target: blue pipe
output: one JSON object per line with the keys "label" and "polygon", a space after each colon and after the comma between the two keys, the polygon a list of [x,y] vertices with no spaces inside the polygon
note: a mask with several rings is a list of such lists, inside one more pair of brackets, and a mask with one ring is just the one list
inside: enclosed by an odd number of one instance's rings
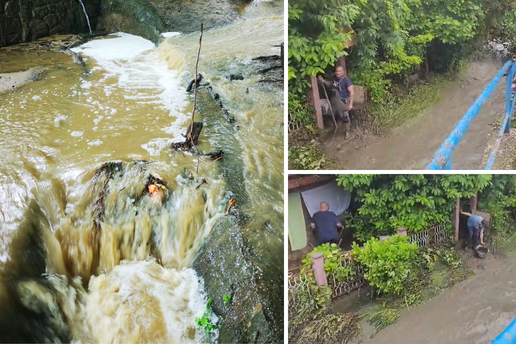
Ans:
{"label": "blue pipe", "polygon": [[507,61],[501,69],[474,103],[469,109],[434,155],[431,163],[427,167],[428,170],[432,170],[451,169],[451,154],[465,134],[474,119],[475,119],[483,105],[494,91],[497,85],[500,81],[511,65],[512,61]]}
{"label": "blue pipe", "polygon": [[509,133],[511,125],[511,119],[513,115],[514,106],[516,99],[511,100],[512,93],[511,91],[512,81],[516,72],[516,63],[510,67],[507,75],[506,96],[506,104],[505,115],[497,135],[497,138],[494,145],[485,168],[487,170],[491,170],[494,164],[495,159],[504,134],[505,133]]}
{"label": "blue pipe", "polygon": [[491,342],[491,344],[516,344],[516,318],[506,329]]}

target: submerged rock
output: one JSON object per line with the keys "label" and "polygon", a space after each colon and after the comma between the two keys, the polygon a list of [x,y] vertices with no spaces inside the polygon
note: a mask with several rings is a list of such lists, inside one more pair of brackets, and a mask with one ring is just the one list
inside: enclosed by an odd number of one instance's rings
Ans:
{"label": "submerged rock", "polygon": [[0,73],[0,93],[4,92],[8,90],[12,90],[17,88],[32,81],[36,80],[43,75],[47,71],[41,67],[33,67],[28,70],[19,72],[7,73]]}
{"label": "submerged rock", "polygon": [[[267,341],[272,335],[268,322],[263,310],[263,302],[259,293],[259,288],[254,277],[257,272],[251,262],[251,257],[246,255],[242,234],[231,222],[228,218],[221,218],[215,225],[208,240],[193,264],[193,268],[204,280],[204,285],[207,295],[213,299],[212,308],[220,318],[219,325],[219,343],[262,343]],[[230,296],[230,302],[225,304],[224,296]]]}

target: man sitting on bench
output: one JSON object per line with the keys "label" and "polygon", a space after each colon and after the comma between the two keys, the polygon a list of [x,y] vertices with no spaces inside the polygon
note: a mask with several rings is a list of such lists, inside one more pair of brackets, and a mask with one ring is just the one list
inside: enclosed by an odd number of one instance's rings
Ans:
{"label": "man sitting on bench", "polygon": [[320,203],[320,211],[317,211],[313,216],[311,222],[311,227],[315,232],[318,244],[319,245],[326,243],[332,243],[339,244],[340,235],[336,228],[344,229],[342,224],[341,224],[339,219],[334,212],[329,210],[329,206],[328,203],[324,201]]}

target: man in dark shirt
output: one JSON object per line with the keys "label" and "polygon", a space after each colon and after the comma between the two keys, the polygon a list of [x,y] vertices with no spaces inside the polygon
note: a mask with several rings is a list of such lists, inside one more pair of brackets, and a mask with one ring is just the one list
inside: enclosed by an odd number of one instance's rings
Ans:
{"label": "man in dark shirt", "polygon": [[347,109],[343,114],[344,118],[343,118],[345,129],[345,139],[349,139],[350,125],[349,115],[349,111],[353,109],[353,100],[354,92],[353,85],[351,79],[347,76],[345,71],[342,66],[337,66],[335,70],[335,74],[333,80],[324,80],[320,75],[318,78],[319,82],[320,82],[328,89],[333,88],[337,90],[341,101],[344,103]]}
{"label": "man in dark shirt", "polygon": [[340,237],[337,228],[343,228],[342,224],[341,224],[339,219],[335,213],[329,210],[329,205],[325,202],[320,202],[320,211],[314,213],[311,223],[311,227],[315,232],[317,239],[319,245],[326,243],[333,243],[338,244],[339,238]]}

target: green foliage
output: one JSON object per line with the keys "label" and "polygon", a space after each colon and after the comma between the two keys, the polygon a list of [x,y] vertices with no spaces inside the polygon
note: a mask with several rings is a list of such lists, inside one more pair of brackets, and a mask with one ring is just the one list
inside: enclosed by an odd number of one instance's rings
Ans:
{"label": "green foliage", "polygon": [[348,225],[354,229],[354,238],[361,242],[380,235],[392,235],[401,227],[406,228],[411,233],[416,233],[437,224],[448,223],[457,197],[471,197],[490,185],[491,175],[339,175],[336,182],[349,191],[353,191],[355,200],[360,206],[357,212],[348,220]]}
{"label": "green foliage", "polygon": [[335,244],[326,243],[319,246],[315,248],[303,259],[302,264],[302,271],[307,271],[311,270],[311,261],[310,256],[315,253],[322,253],[324,256],[324,268],[327,274],[333,274],[338,282],[343,282],[352,278],[356,276],[355,272],[352,267],[353,266],[343,264],[342,259],[343,258],[342,253],[343,253],[339,246]]}
{"label": "green foliage", "polygon": [[499,245],[503,246],[516,232],[516,178],[512,175],[494,175],[492,183],[489,188],[480,193],[478,206],[480,210],[490,213],[491,217],[491,231],[496,235],[495,240]]}
{"label": "green foliage", "polygon": [[309,100],[305,97],[300,98],[293,93],[289,92],[288,97],[288,116],[289,122],[293,122],[304,127],[312,126],[313,127],[315,119],[314,115],[315,111],[311,105],[310,106]]}
{"label": "green foliage", "polygon": [[361,249],[355,242],[353,245],[353,255],[364,268],[365,272],[364,277],[370,286],[371,286],[381,293],[397,295],[401,295],[407,282],[416,272],[415,261],[417,260],[418,248],[416,244],[410,244],[406,236],[395,235],[384,241],[380,241],[375,238],[371,238]]}
{"label": "green foliage", "polygon": [[306,147],[302,147],[294,146],[289,147],[288,153],[288,157],[289,169],[294,170],[320,170],[324,167],[327,162],[325,155],[321,151],[319,145],[315,139]]}
{"label": "green foliage", "polygon": [[453,269],[454,269],[460,266],[462,262],[456,251],[453,249],[441,249],[436,251],[439,260],[441,261],[447,266]]}
{"label": "green foliage", "polygon": [[[335,65],[339,57],[347,56],[347,64],[350,69],[350,75],[356,84],[364,85],[368,90],[372,103],[382,104],[389,98],[391,82],[405,79],[411,74],[427,59],[437,56],[429,66],[441,73],[456,67],[459,61],[467,55],[477,43],[477,38],[482,37],[493,28],[495,34],[513,41],[516,36],[516,12],[514,3],[508,0],[468,0],[331,0],[298,0],[289,2],[288,12],[289,56],[289,80],[293,82],[288,90],[298,94],[308,87],[306,77],[324,73]],[[352,49],[345,49],[346,44],[353,34],[356,44]]]}
{"label": "green foliage", "polygon": [[225,306],[226,305],[231,301],[232,295],[231,293],[228,294],[223,296],[223,301]]}
{"label": "green foliage", "polygon": [[303,1],[289,2],[288,10],[289,30],[288,53],[289,61],[288,80],[297,79],[301,81],[304,77],[323,73],[327,66],[334,65],[338,58],[347,54],[343,50],[344,44],[351,37],[351,33],[347,33],[342,29],[359,15],[359,6],[336,0],[326,1],[319,0],[311,1]]}
{"label": "green foliage", "polygon": [[204,331],[206,335],[210,335],[213,331],[217,329],[217,325],[212,323],[211,315],[212,316],[213,315],[213,311],[211,307],[211,304],[213,300],[211,297],[207,302],[206,306],[206,310],[201,318],[196,317],[195,321],[196,323],[197,329],[199,329],[203,328]]}
{"label": "green foliage", "polygon": [[307,284],[301,283],[294,291],[296,298],[302,306],[296,310],[296,315],[289,320],[293,326],[297,326],[305,322],[323,315],[326,307],[333,297],[333,292],[332,285],[324,286],[317,286],[312,270],[312,265],[310,257],[313,253],[322,253],[324,256],[324,266],[327,276],[334,275],[337,282],[343,282],[353,278],[356,274],[353,266],[348,261],[347,265],[343,260],[342,251],[336,244],[324,244],[313,249],[302,261],[301,272],[306,278]]}

